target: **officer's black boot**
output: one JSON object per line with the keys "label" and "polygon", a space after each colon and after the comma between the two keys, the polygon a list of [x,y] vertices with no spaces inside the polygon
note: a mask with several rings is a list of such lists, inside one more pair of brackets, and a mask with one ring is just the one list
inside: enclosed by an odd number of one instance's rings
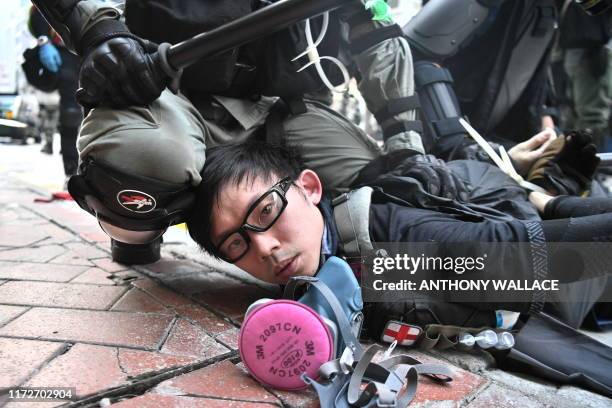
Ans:
{"label": "officer's black boot", "polygon": [[111,246],[112,260],[115,262],[126,265],[136,265],[152,263],[158,261],[161,257],[160,251],[161,247],[162,237],[161,237],[150,243],[140,245],[134,244],[128,244],[111,239]]}

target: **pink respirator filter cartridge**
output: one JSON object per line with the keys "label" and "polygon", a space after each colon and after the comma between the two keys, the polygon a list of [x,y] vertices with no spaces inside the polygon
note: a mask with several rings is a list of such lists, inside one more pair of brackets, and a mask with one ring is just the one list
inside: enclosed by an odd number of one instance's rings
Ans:
{"label": "pink respirator filter cartridge", "polygon": [[300,378],[304,373],[311,378],[318,378],[318,367],[334,358],[334,343],[333,338],[323,319],[312,309],[306,305],[292,300],[274,300],[262,304],[249,311],[241,328],[239,336],[239,349],[242,360],[252,376],[260,382],[273,388],[283,390],[295,390],[304,389],[308,385]]}

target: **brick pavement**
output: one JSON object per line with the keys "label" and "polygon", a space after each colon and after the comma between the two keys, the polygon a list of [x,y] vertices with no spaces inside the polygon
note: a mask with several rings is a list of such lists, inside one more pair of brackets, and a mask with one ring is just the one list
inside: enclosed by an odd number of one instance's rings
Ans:
{"label": "brick pavement", "polygon": [[[9,177],[0,177],[0,389],[18,386],[75,386],[79,406],[148,407],[317,407],[318,403],[312,391],[282,392],[264,388],[247,375],[236,352],[238,329],[245,307],[256,298],[277,296],[273,287],[256,285],[239,271],[219,265],[184,245],[165,245],[163,260],[153,265],[131,268],[113,263],[107,250],[109,242],[91,217],[70,202],[33,203],[39,193]],[[569,387],[562,387],[522,378],[496,370],[484,354],[440,353],[425,354],[409,351],[412,356],[431,362],[440,362],[451,366],[457,377],[453,383],[441,386],[426,379],[420,380],[416,399],[411,407],[510,407],[609,407],[612,401],[595,394]],[[8,402],[7,407],[54,407],[63,403],[28,403]],[[0,395],[0,407],[7,398]]]}

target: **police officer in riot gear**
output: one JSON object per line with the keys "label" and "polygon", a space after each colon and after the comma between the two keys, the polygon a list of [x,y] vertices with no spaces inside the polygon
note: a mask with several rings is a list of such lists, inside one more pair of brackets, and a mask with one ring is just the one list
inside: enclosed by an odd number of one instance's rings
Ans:
{"label": "police officer in riot gear", "polygon": [[546,69],[557,26],[555,3],[551,0],[526,1],[484,0],[470,0],[467,6],[464,1],[448,0],[432,0],[403,28],[415,55],[415,78],[423,107],[429,144],[436,145],[437,154],[446,159],[452,154],[453,147],[462,142],[465,131],[458,123],[457,118],[466,115],[474,127],[490,139],[518,142],[541,130],[543,119],[550,125],[555,125],[549,120],[554,111],[550,108],[552,101],[546,82]]}
{"label": "police officer in riot gear", "polygon": [[[328,190],[339,192],[347,189],[363,166],[383,153],[376,143],[353,124],[317,100],[307,98],[309,94],[320,90],[322,83],[313,67],[295,74],[308,60],[289,62],[310,46],[305,40],[303,23],[250,44],[198,62],[183,72],[178,95],[165,90],[179,73],[165,70],[153,62],[154,42],[178,42],[264,7],[264,3],[241,0],[229,2],[191,2],[187,12],[183,1],[161,0],[146,2],[126,1],[123,23],[119,11],[110,4],[96,0],[34,0],[41,11],[74,51],[84,56],[80,77],[84,93],[80,94],[81,103],[93,108],[85,120],[78,142],[81,164],[78,176],[71,180],[69,188],[79,205],[97,217],[102,227],[112,238],[113,259],[126,263],[144,263],[159,259],[159,237],[168,226],[181,221],[191,202],[191,188],[200,182],[200,172],[205,158],[205,147],[243,139],[255,133],[263,133],[267,138],[280,128],[288,139],[301,141],[310,166],[320,171]],[[335,56],[348,63],[354,61],[361,74],[360,89],[371,111],[376,112],[387,131],[387,154],[396,151],[423,152],[415,116],[414,97],[391,102],[414,93],[411,56],[407,42],[401,38],[402,54],[385,45],[386,39],[402,36],[401,28],[388,21],[373,21],[371,12],[364,9],[361,2],[348,0],[343,8],[330,14],[327,34],[318,48],[320,55]],[[337,85],[338,71],[323,65],[330,78]],[[392,67],[383,74],[370,68],[376,63]],[[323,24],[312,19],[315,35]],[[276,103],[279,95],[283,103]]]}

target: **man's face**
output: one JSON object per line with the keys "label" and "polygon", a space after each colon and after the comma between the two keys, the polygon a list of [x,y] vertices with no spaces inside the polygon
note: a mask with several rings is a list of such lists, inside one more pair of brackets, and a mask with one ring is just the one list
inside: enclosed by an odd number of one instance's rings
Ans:
{"label": "man's face", "polygon": [[[321,198],[322,188],[318,176],[310,170],[304,170],[286,193],[287,206],[273,225],[267,231],[261,232],[246,231],[251,243],[245,255],[234,263],[239,267],[257,278],[270,283],[286,283],[290,277],[300,275],[313,276],[318,269],[324,224],[322,215],[317,206]],[[274,176],[269,182],[259,177],[252,182],[243,181],[238,185],[227,185],[220,190],[217,203],[213,206],[211,235],[212,241],[216,246],[229,233],[239,228],[252,204],[272,187],[281,178]]]}

